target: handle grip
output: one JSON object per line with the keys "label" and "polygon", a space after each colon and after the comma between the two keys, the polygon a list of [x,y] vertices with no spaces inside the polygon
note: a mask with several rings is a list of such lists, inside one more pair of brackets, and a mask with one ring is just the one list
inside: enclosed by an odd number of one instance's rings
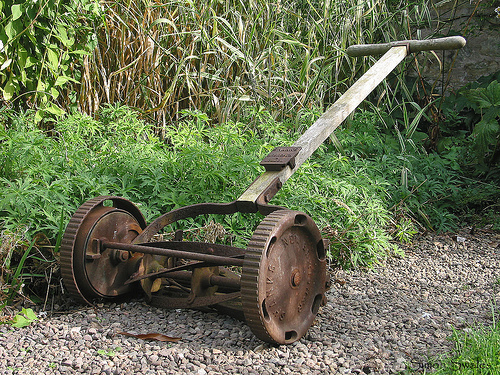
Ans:
{"label": "handle grip", "polygon": [[349,56],[356,57],[361,56],[383,54],[393,47],[400,46],[407,46],[409,53],[432,50],[442,50],[459,49],[465,46],[466,42],[465,38],[458,36],[450,36],[452,37],[447,37],[435,39],[421,40],[409,40],[399,41],[382,44],[375,44],[355,45],[348,47],[346,51]]}

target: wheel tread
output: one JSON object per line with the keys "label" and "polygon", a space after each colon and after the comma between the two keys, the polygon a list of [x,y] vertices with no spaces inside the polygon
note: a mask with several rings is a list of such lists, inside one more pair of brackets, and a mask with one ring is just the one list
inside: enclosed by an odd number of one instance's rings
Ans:
{"label": "wheel tread", "polygon": [[267,342],[274,343],[278,343],[271,336],[266,329],[260,313],[260,308],[258,298],[258,293],[259,271],[263,254],[265,252],[267,243],[270,235],[275,227],[281,219],[291,212],[288,210],[280,210],[272,213],[264,218],[255,231],[250,241],[245,254],[241,283],[242,304],[246,321],[254,334],[261,339]]}

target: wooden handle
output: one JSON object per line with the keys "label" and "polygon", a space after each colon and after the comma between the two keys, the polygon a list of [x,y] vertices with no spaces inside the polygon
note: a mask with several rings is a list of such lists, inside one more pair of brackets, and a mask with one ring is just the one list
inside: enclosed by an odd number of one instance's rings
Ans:
{"label": "wooden handle", "polygon": [[347,48],[347,54],[353,57],[382,54],[386,52],[393,47],[402,45],[407,46],[409,53],[432,50],[444,50],[459,49],[465,46],[466,42],[465,37],[457,36],[424,40],[410,40],[391,42],[392,43],[378,44],[354,45]]}
{"label": "wooden handle", "polygon": [[[361,77],[320,117],[304,133],[292,146],[299,148],[299,152],[295,157],[294,166],[286,164],[283,169],[277,170],[268,170],[255,180],[252,184],[237,200],[240,205],[254,204],[257,200],[264,192],[269,191],[270,187],[278,180],[280,185],[284,184],[303,163],[356,108],[375,88],[407,55],[407,49],[404,45],[389,50]],[[277,191],[272,194],[267,195],[269,200]]]}

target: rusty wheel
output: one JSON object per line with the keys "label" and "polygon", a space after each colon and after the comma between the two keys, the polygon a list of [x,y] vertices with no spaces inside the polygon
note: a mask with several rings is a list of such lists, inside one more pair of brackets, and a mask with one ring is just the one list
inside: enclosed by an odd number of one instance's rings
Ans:
{"label": "rusty wheel", "polygon": [[104,196],[92,199],[84,203],[73,215],[65,231],[61,246],[61,271],[65,287],[74,298],[81,302],[88,303],[97,298],[111,299],[130,292],[133,286],[123,284],[135,271],[138,264],[138,256],[134,257],[128,252],[110,249],[100,251],[99,241],[103,240],[116,242],[131,243],[142,231],[146,226],[145,220],[138,208],[131,202],[122,198],[110,196]]}
{"label": "rusty wheel", "polygon": [[242,305],[246,321],[255,335],[266,342],[281,344],[289,344],[301,338],[311,325],[322,303],[326,289],[326,256],[322,237],[313,220],[306,214],[294,211],[281,210],[268,215],[257,228],[249,244],[245,255],[241,281]]}

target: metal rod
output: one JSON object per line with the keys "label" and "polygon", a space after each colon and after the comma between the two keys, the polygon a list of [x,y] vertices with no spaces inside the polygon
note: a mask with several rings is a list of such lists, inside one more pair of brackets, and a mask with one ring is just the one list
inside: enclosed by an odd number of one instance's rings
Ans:
{"label": "metal rod", "polygon": [[238,279],[221,276],[213,275],[210,278],[210,284],[214,286],[219,286],[228,288],[236,291],[241,289],[241,283],[239,277]]}
{"label": "metal rod", "polygon": [[[215,275],[211,275],[209,279],[210,286],[220,286],[225,287],[231,289],[235,291],[240,290],[241,284],[239,279],[226,277]],[[177,280],[182,281],[191,281],[193,273],[189,271],[176,271],[163,275],[164,278]]]}
{"label": "metal rod", "polygon": [[238,266],[243,266],[244,259],[239,258],[235,258],[212,255],[200,253],[196,253],[184,251],[140,245],[124,244],[126,243],[107,242],[103,241],[101,245],[103,249],[107,248],[130,251],[134,252],[164,256],[196,260],[204,261],[215,265]]}

